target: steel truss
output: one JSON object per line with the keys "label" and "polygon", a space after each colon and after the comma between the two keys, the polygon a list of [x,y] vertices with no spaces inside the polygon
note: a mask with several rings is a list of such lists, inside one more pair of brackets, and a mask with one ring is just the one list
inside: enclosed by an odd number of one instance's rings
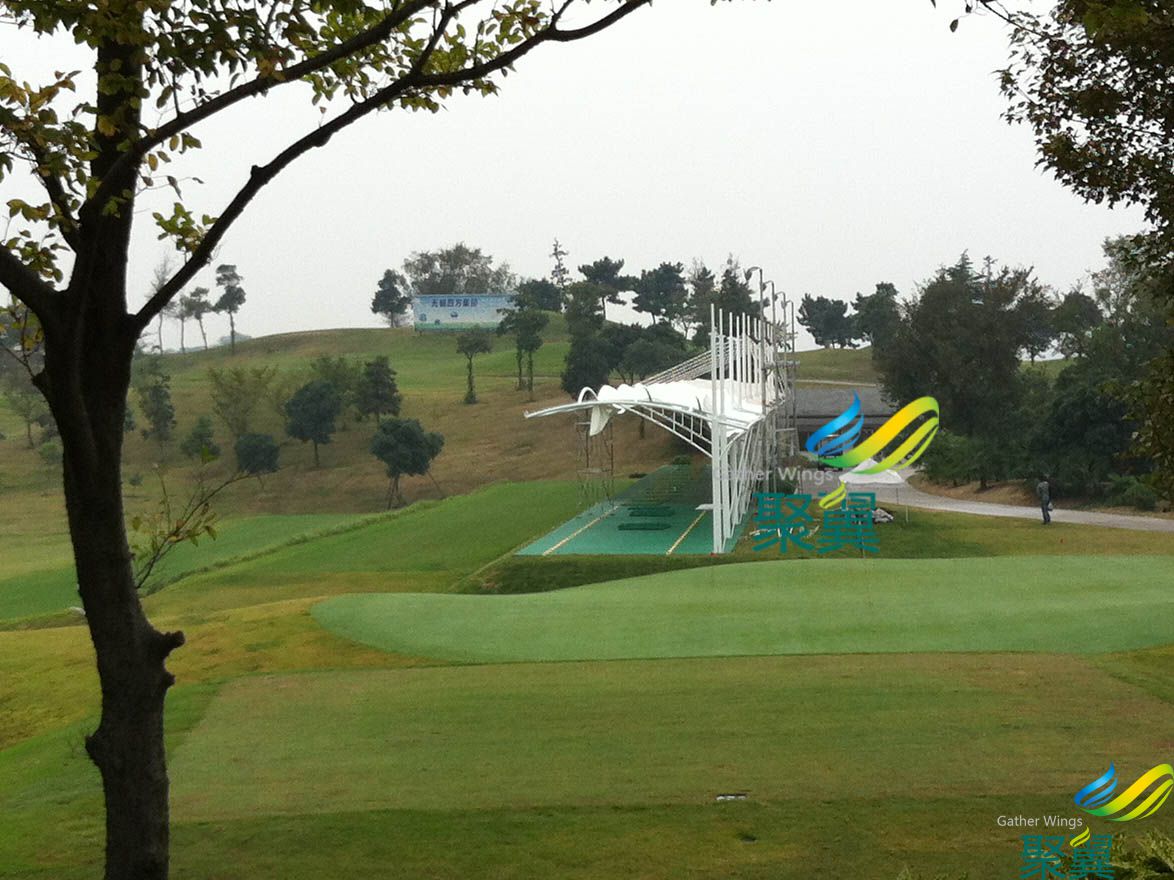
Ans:
{"label": "steel truss", "polygon": [[[783,323],[745,314],[731,314],[711,307],[710,349],[636,385],[612,389],[604,400],[591,388],[582,389],[576,402],[526,414],[527,419],[565,412],[590,412],[590,420],[577,420],[581,464],[593,436],[609,430],[611,414],[633,413],[678,437],[711,459],[713,553],[724,553],[749,510],[754,491],[768,487],[770,475],[784,456],[795,452],[793,308],[790,327],[786,326],[788,303],[783,301]],[[690,383],[695,392],[681,396],[682,383]],[[673,394],[657,395],[672,382]],[[708,383],[708,400],[702,390]],[[610,460],[610,435],[606,443]]]}

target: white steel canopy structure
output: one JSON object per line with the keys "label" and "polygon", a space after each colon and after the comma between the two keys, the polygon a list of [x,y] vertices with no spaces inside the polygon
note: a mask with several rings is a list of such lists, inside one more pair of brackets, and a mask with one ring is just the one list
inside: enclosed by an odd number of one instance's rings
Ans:
{"label": "white steel canopy structure", "polygon": [[[632,413],[676,435],[711,459],[713,553],[724,553],[746,513],[756,486],[763,486],[782,455],[792,455],[797,451],[794,421],[794,314],[791,308],[789,326],[749,315],[731,315],[711,307],[710,350],[635,384],[582,389],[575,402],[526,413],[527,418],[586,411],[590,415],[589,436],[603,433],[613,415]],[[789,302],[783,300],[783,321],[787,320]]]}

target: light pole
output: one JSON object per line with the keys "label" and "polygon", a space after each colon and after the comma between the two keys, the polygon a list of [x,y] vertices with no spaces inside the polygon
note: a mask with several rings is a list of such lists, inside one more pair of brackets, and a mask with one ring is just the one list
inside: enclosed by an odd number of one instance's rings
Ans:
{"label": "light pole", "polygon": [[762,267],[754,266],[746,270],[745,277],[748,284],[755,271],[759,275],[759,298],[760,314],[759,337],[759,364],[762,423],[761,429],[763,433],[760,447],[761,453],[760,462],[763,466],[763,489],[769,489],[768,459],[773,445],[773,438],[766,435],[772,430],[771,421],[767,415],[766,343],[765,291],[767,282],[771,285],[772,295],[772,328],[773,332],[773,315],[774,281],[765,281]]}

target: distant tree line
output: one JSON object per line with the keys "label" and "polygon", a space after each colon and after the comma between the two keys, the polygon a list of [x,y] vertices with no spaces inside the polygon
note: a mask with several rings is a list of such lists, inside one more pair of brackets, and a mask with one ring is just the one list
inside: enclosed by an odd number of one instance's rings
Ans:
{"label": "distant tree line", "polygon": [[[404,502],[399,479],[410,474],[428,474],[432,461],[443,447],[443,436],[423,429],[416,420],[399,418],[403,399],[397,383],[397,375],[386,355],[364,360],[324,356],[311,361],[309,379],[280,371],[274,366],[231,367],[207,370],[211,412],[198,415],[189,432],[181,436],[176,435],[177,417],[167,359],[154,347],[149,349],[140,345],[132,365],[132,397],[125,409],[124,432],[138,431],[144,439],[156,442],[161,457],[173,446],[186,458],[200,465],[220,460],[224,452],[217,438],[217,427],[228,436],[238,473],[260,476],[278,470],[282,443],[266,427],[278,421],[289,439],[312,444],[315,468],[322,465],[320,449],[351,422],[375,421],[370,450],[384,464],[389,480],[388,504]],[[0,392],[7,407],[25,423],[21,440],[50,466],[60,466],[61,452],[54,423],[42,398],[32,386],[26,371],[9,358],[0,367]],[[7,349],[16,339],[5,326],[3,343]],[[141,474],[128,475],[133,485],[141,483]]]}
{"label": "distant tree line", "polygon": [[[163,329],[165,320],[170,319],[178,325],[180,353],[187,353],[186,331],[189,322],[195,322],[200,334],[203,350],[209,349],[205,319],[212,314],[226,315],[229,322],[229,334],[228,339],[231,352],[235,355],[235,344],[239,337],[236,327],[236,317],[247,298],[243,283],[243,278],[234,264],[222,264],[216,267],[216,285],[221,293],[214,298],[208,287],[196,287],[181,293],[161,310],[155,322],[155,350],[163,352]],[[172,273],[170,258],[165,258],[156,266],[149,292],[152,296],[166,284]]]}

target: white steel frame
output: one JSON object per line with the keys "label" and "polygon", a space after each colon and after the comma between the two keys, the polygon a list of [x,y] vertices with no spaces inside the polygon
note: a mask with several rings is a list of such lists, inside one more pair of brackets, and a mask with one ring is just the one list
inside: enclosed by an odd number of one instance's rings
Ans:
{"label": "white steel frame", "polygon": [[[785,327],[786,305],[784,300],[784,326],[762,317],[726,313],[711,306],[709,350],[648,378],[630,390],[636,392],[629,400],[600,400],[592,388],[583,388],[576,402],[524,414],[529,418],[608,407],[616,413],[631,412],[680,438],[711,459],[712,491],[713,553],[723,553],[748,510],[756,488],[764,487],[786,445],[778,440],[794,430],[794,386],[789,367],[793,357],[794,334]],[[656,385],[697,379],[708,375],[711,393],[707,402],[699,395],[692,403],[657,398]]]}

